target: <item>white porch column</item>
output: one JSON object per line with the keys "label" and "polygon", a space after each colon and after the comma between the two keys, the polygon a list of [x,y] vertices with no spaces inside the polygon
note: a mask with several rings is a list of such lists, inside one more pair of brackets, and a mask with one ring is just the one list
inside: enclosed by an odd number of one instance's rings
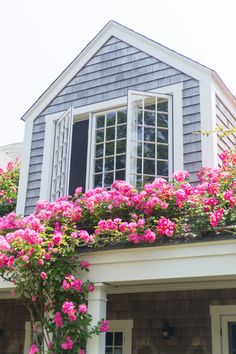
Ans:
{"label": "white porch column", "polygon": [[[98,321],[102,319],[106,319],[106,304],[107,300],[106,291],[106,286],[102,283],[99,283],[95,284],[95,290],[91,293],[89,294],[88,301],[88,312],[92,317],[92,325],[96,325]],[[87,343],[87,347],[86,354],[105,354],[105,333],[101,333],[100,335],[94,335]]]}

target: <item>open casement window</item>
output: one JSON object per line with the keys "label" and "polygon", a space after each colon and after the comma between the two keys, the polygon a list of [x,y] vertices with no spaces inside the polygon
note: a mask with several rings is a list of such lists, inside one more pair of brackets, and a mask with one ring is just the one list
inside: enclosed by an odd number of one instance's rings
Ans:
{"label": "open casement window", "polygon": [[131,185],[138,186],[151,182],[157,177],[161,177],[168,178],[172,172],[172,121],[172,101],[171,96],[144,92],[130,91],[128,97],[128,107],[127,142],[126,179]]}
{"label": "open casement window", "polygon": [[131,320],[112,320],[114,321],[109,321],[110,326],[110,330],[106,334],[105,350],[105,354],[131,354],[132,352],[132,333],[133,321]]}
{"label": "open casement window", "polygon": [[167,95],[134,91],[130,91],[128,95],[128,109],[124,107],[119,108],[94,114],[92,118],[92,132],[93,130],[92,142],[91,175],[90,188],[101,186],[106,187],[110,186],[114,180],[125,180],[134,186],[138,187],[143,184],[153,181],[157,177],[169,178],[172,172],[172,97]]}
{"label": "open casement window", "polygon": [[52,177],[51,185],[50,200],[53,201],[60,197],[65,196],[68,192],[69,176],[70,168],[72,129],[73,120],[72,109],[67,110],[55,123],[54,147],[53,154]]}

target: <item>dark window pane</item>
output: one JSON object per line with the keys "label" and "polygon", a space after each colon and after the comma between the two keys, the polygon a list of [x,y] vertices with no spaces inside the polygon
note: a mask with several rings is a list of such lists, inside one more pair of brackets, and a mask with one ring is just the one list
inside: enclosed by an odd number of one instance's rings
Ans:
{"label": "dark window pane", "polygon": [[105,354],[112,354],[112,348],[106,347]]}
{"label": "dark window pane", "polygon": [[138,127],[137,132],[137,139],[138,141],[142,141],[142,127]]}
{"label": "dark window pane", "polygon": [[159,101],[157,105],[157,111],[169,112],[168,111],[168,101],[166,100],[166,101],[159,102],[161,101]]}
{"label": "dark window pane", "polygon": [[107,332],[106,335],[106,346],[112,346],[113,344],[113,332]]}
{"label": "dark window pane", "polygon": [[143,121],[143,112],[141,111],[136,111],[136,118],[135,123],[141,125],[142,125]]}
{"label": "dark window pane", "polygon": [[120,125],[122,126],[118,126],[117,129],[117,139],[125,138],[126,136],[126,125]]}
{"label": "dark window pane", "polygon": [[155,129],[153,128],[146,128],[145,126],[144,131],[144,140],[147,141],[151,141],[155,142]]}
{"label": "dark window pane", "polygon": [[117,154],[121,153],[125,153],[126,151],[126,140],[124,139],[122,140],[118,140],[117,143],[116,148],[116,152]]}
{"label": "dark window pane", "polygon": [[234,322],[229,322],[228,325],[229,337],[230,353],[231,354],[231,353],[235,353],[236,349],[236,323]]}
{"label": "dark window pane", "polygon": [[137,159],[137,173],[140,173],[141,175],[142,171],[142,159]]}
{"label": "dark window pane", "polygon": [[168,130],[158,129],[157,130],[157,142],[166,143],[168,143]]}
{"label": "dark window pane", "polygon": [[144,163],[144,174],[153,175],[155,175],[155,160],[146,160],[145,158]]}
{"label": "dark window pane", "polygon": [[155,126],[155,112],[149,112],[145,111],[144,114],[144,124],[147,125]]}
{"label": "dark window pane", "polygon": [[101,130],[97,130],[96,133],[96,143],[99,143],[104,141],[104,131],[102,128]]}
{"label": "dark window pane", "polygon": [[144,184],[151,183],[153,182],[155,178],[153,177],[155,176],[148,176],[144,175],[143,180],[143,182]]}
{"label": "dark window pane", "polygon": [[115,127],[111,127],[113,128],[107,128],[106,133],[106,138],[107,142],[109,140],[114,140],[115,138]]}
{"label": "dark window pane", "polygon": [[105,187],[110,186],[113,182],[114,178],[113,177],[113,172],[108,172],[110,173],[105,173],[104,184]]}
{"label": "dark window pane", "polygon": [[98,159],[96,160],[95,161],[95,173],[100,172],[104,171],[103,170],[103,159]]}
{"label": "dark window pane", "polygon": [[76,187],[81,186],[85,190],[86,173],[87,161],[87,155],[88,133],[88,120],[84,120],[73,124],[72,146],[71,151],[70,177],[69,188],[69,195],[73,195]]}
{"label": "dark window pane", "polygon": [[142,143],[137,143],[137,156],[142,157]]}
{"label": "dark window pane", "polygon": [[121,169],[125,168],[126,159],[126,155],[119,155],[117,156],[116,157],[116,169]]}
{"label": "dark window pane", "polygon": [[136,178],[136,187],[138,188],[143,186],[143,182],[142,175],[137,175]]}
{"label": "dark window pane", "polygon": [[157,126],[164,127],[168,127],[168,114],[157,114]]}
{"label": "dark window pane", "polygon": [[106,143],[105,155],[107,156],[110,155],[114,155],[114,144],[115,146],[114,142],[108,142],[110,143]]}
{"label": "dark window pane", "polygon": [[168,146],[161,145],[157,145],[157,158],[160,159],[166,159],[167,161],[168,157]]}
{"label": "dark window pane", "polygon": [[117,180],[125,180],[125,170],[119,170],[121,171],[116,171],[115,178]]}
{"label": "dark window pane", "polygon": [[106,158],[105,161],[105,171],[110,171],[114,170],[114,157],[108,157],[110,158]]}
{"label": "dark window pane", "polygon": [[123,352],[122,348],[115,348],[114,353],[115,354],[122,354]]}
{"label": "dark window pane", "polygon": [[168,176],[168,161],[157,161],[157,175]]}
{"label": "dark window pane", "polygon": [[104,115],[100,115],[102,116],[98,116],[96,117],[97,123],[97,128],[101,128],[104,127],[105,117]]}
{"label": "dark window pane", "polygon": [[154,97],[148,97],[144,99],[144,109],[147,110],[151,110],[155,111],[155,104],[156,98]]}
{"label": "dark window pane", "polygon": [[95,175],[94,180],[94,187],[98,187],[102,186],[102,174],[97,174],[99,175]]}
{"label": "dark window pane", "polygon": [[100,145],[96,145],[95,148],[96,152],[95,150],[95,155],[96,157],[100,157],[103,156],[103,149],[104,145],[102,144],[98,144]]}
{"label": "dark window pane", "polygon": [[116,112],[111,112],[107,114],[107,126],[111,126],[116,124],[115,123]]}
{"label": "dark window pane", "polygon": [[117,124],[119,124],[126,123],[127,121],[127,111],[125,110],[123,111],[118,111],[117,116]]}
{"label": "dark window pane", "polygon": [[155,144],[152,144],[144,143],[144,157],[156,158],[155,157]]}

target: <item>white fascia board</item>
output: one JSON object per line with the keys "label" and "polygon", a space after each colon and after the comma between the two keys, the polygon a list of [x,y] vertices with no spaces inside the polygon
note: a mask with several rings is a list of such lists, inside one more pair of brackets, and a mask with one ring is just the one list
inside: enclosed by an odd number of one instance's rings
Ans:
{"label": "white fascia board", "polygon": [[229,92],[227,88],[223,83],[221,80],[217,79],[217,76],[213,76],[213,85],[215,92],[215,93],[228,109],[235,118],[236,120],[236,98],[231,95],[233,94],[229,94]]}
{"label": "white fascia board", "polygon": [[236,98],[224,83],[221,79],[216,72],[213,71],[211,75],[212,75],[212,77],[214,85],[216,95],[219,97],[229,110],[230,112],[231,110],[232,115],[236,116]]}
{"label": "white fascia board", "polygon": [[100,282],[112,284],[126,282],[147,282],[166,281],[170,282],[191,279],[207,278],[213,280],[218,277],[227,278],[236,277],[236,240],[227,240],[229,241],[202,242],[185,245],[156,246],[147,248],[138,248],[93,252],[89,254],[84,254],[83,258],[91,264],[89,277],[92,282]]}
{"label": "white fascia board", "polygon": [[32,120],[28,120],[25,124],[24,140],[23,145],[22,152],[22,156],[20,166],[20,175],[18,191],[17,202],[16,211],[17,215],[21,215],[22,216],[24,215],[25,207],[26,196],[28,183],[28,179],[30,162],[31,147],[32,139],[33,126],[33,122]]}
{"label": "white fascia board", "polygon": [[97,51],[107,42],[110,37],[114,36],[121,40],[126,42],[133,46],[162,61],[188,75],[196,79],[205,81],[207,79],[206,74],[210,72],[211,70],[171,50],[127,28],[115,22],[112,21],[107,24],[63,72],[42,95],[35,103],[25,114],[22,118],[24,120],[33,119],[39,115],[46,107],[67,84],[82,68]]}

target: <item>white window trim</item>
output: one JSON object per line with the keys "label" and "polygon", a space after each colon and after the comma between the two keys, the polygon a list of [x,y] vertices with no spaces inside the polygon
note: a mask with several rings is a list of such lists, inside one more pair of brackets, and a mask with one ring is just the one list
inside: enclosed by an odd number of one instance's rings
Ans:
{"label": "white window trim", "polygon": [[[174,171],[183,169],[183,132],[182,109],[182,97],[183,83],[176,84],[150,90],[150,93],[158,93],[166,95],[173,95],[173,108],[172,112],[173,120],[173,140],[172,151],[174,151],[173,168]],[[81,107],[75,108],[73,110],[73,120],[74,122],[81,118],[83,120],[85,116],[89,118],[88,145],[86,179],[86,191],[91,187],[89,175],[91,177],[91,168],[90,161],[92,150],[91,138],[93,114],[98,112],[121,107],[127,105],[128,95],[118,98],[100,102]],[[46,115],[45,119],[46,124],[45,128],[44,151],[43,157],[42,172],[40,192],[40,200],[49,200],[50,194],[51,172],[51,168],[47,168],[52,165],[53,151],[53,147],[52,140],[54,136],[54,127],[55,121],[59,119],[64,112],[53,113],[55,114]],[[27,186],[27,181],[26,181],[25,192],[26,194]],[[28,151],[30,151],[30,147],[28,145]],[[28,166],[27,173],[29,168],[29,161]],[[28,180],[26,176],[25,180]]]}
{"label": "white window trim", "polygon": [[226,330],[225,326],[226,326],[229,319],[231,316],[231,319],[235,320],[236,314],[236,305],[214,305],[210,306],[211,321],[212,337],[212,353],[215,354],[228,354],[226,350],[227,341],[224,341],[223,336],[224,333],[224,337],[228,332],[228,329],[226,334],[225,332]]}
{"label": "white window trim", "polygon": [[110,332],[119,332],[117,331],[123,332],[124,336],[124,343],[123,350],[124,354],[132,354],[132,336],[133,320],[109,320],[110,330]]}

